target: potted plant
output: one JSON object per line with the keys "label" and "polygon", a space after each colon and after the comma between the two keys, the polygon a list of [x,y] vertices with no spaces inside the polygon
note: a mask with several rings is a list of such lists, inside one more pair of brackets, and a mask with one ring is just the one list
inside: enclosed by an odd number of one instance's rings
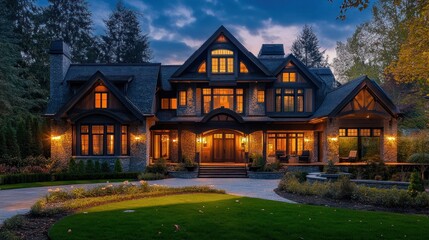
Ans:
{"label": "potted plant", "polygon": [[184,166],[187,170],[191,172],[196,170],[195,169],[199,165],[190,159],[186,157],[184,157],[183,160]]}

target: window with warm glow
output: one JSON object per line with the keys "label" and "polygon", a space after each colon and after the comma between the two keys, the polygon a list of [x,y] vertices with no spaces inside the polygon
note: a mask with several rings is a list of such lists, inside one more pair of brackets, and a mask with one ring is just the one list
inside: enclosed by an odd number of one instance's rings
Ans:
{"label": "window with warm glow", "polygon": [[226,37],[222,34],[220,35],[219,36],[216,40],[216,42],[221,42],[222,43],[227,42],[227,41]]}
{"label": "window with warm glow", "polygon": [[285,82],[297,82],[297,76],[295,72],[283,72],[282,75],[282,81]]}
{"label": "window with warm glow", "polygon": [[235,89],[229,88],[202,88],[202,97],[203,101],[202,108],[202,112],[205,114],[210,112],[211,110],[221,108],[221,107],[226,108],[233,110],[238,113],[243,113],[244,109],[244,89],[239,88]]}
{"label": "window with warm glow", "polygon": [[276,156],[276,154],[287,155],[298,155],[302,154],[302,150],[304,149],[304,133],[270,133],[268,135],[267,148],[267,152],[269,156]]}
{"label": "window with warm glow", "polygon": [[263,90],[258,90],[257,93],[257,102],[260,103],[264,103],[265,101],[265,91]]}
{"label": "window with warm glow", "polygon": [[128,155],[128,126],[124,125],[122,125],[121,128],[121,155]]}
{"label": "window with warm glow", "polygon": [[169,159],[169,135],[164,133],[155,133],[153,136],[153,158],[156,159],[162,158],[167,159]]}
{"label": "window with warm glow", "polygon": [[353,110],[374,110],[375,106],[375,102],[373,96],[369,93],[367,89],[364,89],[357,94],[353,101]]}
{"label": "window with warm glow", "polygon": [[234,55],[233,51],[226,49],[217,49],[211,51],[211,59],[212,63],[211,68],[212,66],[211,72],[214,73],[233,73],[234,71]]}
{"label": "window with warm glow", "polygon": [[81,155],[89,155],[89,126],[87,125],[82,125],[80,130],[81,134],[80,140],[81,142]]}
{"label": "window with warm glow", "polygon": [[240,62],[240,73],[248,73],[249,72],[247,66],[242,62]]}
{"label": "window with warm glow", "polygon": [[95,92],[95,108],[107,108],[108,106],[108,93],[106,92]]}
{"label": "window with warm glow", "polygon": [[243,113],[244,98],[243,96],[244,92],[243,89],[236,89],[236,112],[239,113]]}
{"label": "window with warm glow", "polygon": [[295,107],[294,94],[294,90],[292,89],[285,89],[284,92],[284,112],[293,112]]}
{"label": "window with warm glow", "polygon": [[161,101],[161,109],[164,110],[173,110],[177,109],[177,99],[175,98],[162,98]]}
{"label": "window with warm glow", "polygon": [[198,68],[198,73],[206,73],[206,61],[203,61]]}
{"label": "window with warm glow", "polygon": [[103,144],[104,138],[104,126],[102,125],[92,125],[91,129],[92,137],[92,154],[95,155],[103,155],[104,151],[104,142]]}
{"label": "window with warm glow", "polygon": [[114,155],[115,151],[114,152],[115,146],[115,135],[114,126],[112,125],[107,125],[106,127],[107,133],[107,137],[106,141],[107,147],[107,155]]}
{"label": "window with warm glow", "polygon": [[370,129],[372,128],[354,128],[350,129],[346,128],[339,128],[339,154],[340,158],[344,158],[349,156],[350,151],[357,151],[357,158],[360,160],[364,160],[374,158],[380,156],[381,146],[381,137],[380,139],[382,129],[378,128]]}
{"label": "window with warm glow", "polygon": [[186,106],[187,104],[187,96],[186,91],[179,91],[179,105],[182,106]]}
{"label": "window with warm glow", "polygon": [[274,102],[275,106],[274,111],[277,112],[313,112],[313,89],[304,89],[282,88],[275,88]]}

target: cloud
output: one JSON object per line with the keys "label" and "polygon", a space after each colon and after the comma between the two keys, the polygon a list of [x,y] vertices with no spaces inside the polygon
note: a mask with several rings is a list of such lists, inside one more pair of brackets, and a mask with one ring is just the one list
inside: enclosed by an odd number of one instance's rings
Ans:
{"label": "cloud", "polygon": [[296,25],[286,26],[278,24],[274,24],[271,18],[263,21],[261,27],[251,31],[246,26],[236,25],[232,26],[232,28],[236,33],[236,35],[247,49],[256,55],[258,54],[261,47],[263,43],[275,43],[284,44],[285,52],[289,52],[290,47],[301,29],[301,25]]}
{"label": "cloud", "polygon": [[180,28],[181,28],[192,23],[196,21],[196,19],[193,15],[193,13],[192,9],[185,7],[187,6],[179,5],[169,9],[165,11],[165,15],[169,17],[173,21],[174,25]]}
{"label": "cloud", "polygon": [[91,6],[92,12],[92,18],[95,31],[98,32],[105,29],[106,27],[104,21],[105,19],[106,21],[112,12],[112,11],[110,7],[107,3],[100,1],[92,1],[89,3],[93,5]]}
{"label": "cloud", "polygon": [[202,12],[209,16],[216,16],[216,15],[212,9],[206,8],[201,9]]}

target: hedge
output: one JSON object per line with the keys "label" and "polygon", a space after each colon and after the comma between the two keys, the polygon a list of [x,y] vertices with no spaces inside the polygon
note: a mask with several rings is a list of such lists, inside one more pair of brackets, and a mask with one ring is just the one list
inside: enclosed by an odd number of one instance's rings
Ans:
{"label": "hedge", "polygon": [[137,179],[139,172],[121,172],[119,173],[102,173],[80,174],[61,173],[51,174],[47,173],[29,174],[18,174],[4,175],[0,175],[0,185],[10,184],[25,183],[37,182],[56,181],[81,180],[109,179]]}

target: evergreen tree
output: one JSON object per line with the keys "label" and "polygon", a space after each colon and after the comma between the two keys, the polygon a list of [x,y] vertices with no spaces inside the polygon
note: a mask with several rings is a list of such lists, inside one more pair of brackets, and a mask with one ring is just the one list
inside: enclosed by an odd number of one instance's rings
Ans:
{"label": "evergreen tree", "polygon": [[293,43],[291,49],[292,54],[305,64],[308,67],[324,67],[328,66],[327,61],[324,57],[325,50],[320,52],[319,43],[317,37],[310,26],[304,25],[302,31],[297,38]]}
{"label": "evergreen tree", "polygon": [[78,172],[78,167],[75,160],[76,159],[70,158],[68,166],[68,173],[73,174],[79,173]]}
{"label": "evergreen tree", "polygon": [[41,131],[40,121],[44,121],[45,120],[39,117],[28,117],[27,120],[27,124],[28,128],[32,130],[32,135],[31,133],[32,138],[30,142],[31,149],[31,153],[33,156],[37,156],[42,155],[43,151],[43,143],[42,138],[43,140],[43,135]]}
{"label": "evergreen tree", "polygon": [[107,28],[106,35],[102,36],[102,44],[103,54],[102,61],[110,63],[135,63],[148,62],[151,58],[151,52],[149,48],[148,36],[142,34],[136,13],[131,10],[126,8],[120,0],[119,0],[114,11],[105,22]]}
{"label": "evergreen tree", "polygon": [[114,167],[114,172],[118,173],[123,171],[122,166],[122,165],[119,159],[116,159]]}
{"label": "evergreen tree", "polygon": [[80,160],[78,163],[77,168],[77,173],[82,174],[86,173],[85,172],[85,165],[84,160]]}
{"label": "evergreen tree", "polygon": [[49,0],[49,6],[44,11],[44,17],[46,21],[47,34],[52,40],[57,39],[61,39],[70,44],[72,56],[72,60],[75,62],[86,62],[88,50],[91,45],[93,40],[91,30],[92,32],[91,24],[92,26],[91,14],[88,8],[88,4],[86,0],[75,0],[71,1],[67,0]]}
{"label": "evergreen tree", "polygon": [[4,132],[4,128],[1,124],[0,126],[0,159],[4,156],[8,155],[7,149],[6,146],[6,141]]}
{"label": "evergreen tree", "polygon": [[4,131],[6,143],[6,147],[8,156],[12,157],[16,157],[20,158],[20,152],[19,145],[18,145],[16,133],[14,129],[9,122],[5,127],[5,131]]}
{"label": "evergreen tree", "polygon": [[31,133],[31,129],[28,129],[25,121],[21,119],[21,120],[17,122],[16,133],[17,141],[19,146],[20,152],[20,154],[23,159],[31,155],[32,155],[31,150],[31,146],[30,142],[32,139]]}
{"label": "evergreen tree", "polygon": [[86,165],[85,170],[86,173],[94,173],[95,171],[95,169],[94,162],[90,159],[86,161]]}
{"label": "evergreen tree", "polygon": [[105,173],[111,172],[110,171],[109,164],[108,165],[107,161],[103,161],[101,165],[101,171]]}
{"label": "evergreen tree", "polygon": [[95,173],[100,173],[101,172],[101,168],[99,160],[96,160],[94,165],[94,169]]}

